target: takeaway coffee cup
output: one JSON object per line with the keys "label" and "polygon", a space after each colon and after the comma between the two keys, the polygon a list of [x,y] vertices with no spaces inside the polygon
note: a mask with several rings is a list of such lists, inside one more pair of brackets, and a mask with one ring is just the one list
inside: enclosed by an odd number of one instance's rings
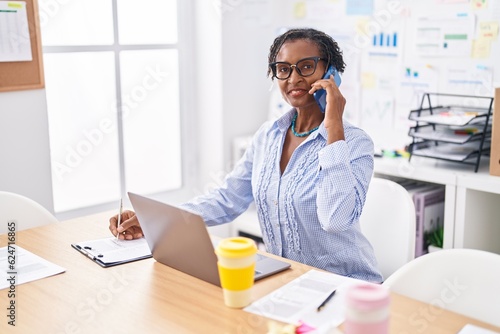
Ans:
{"label": "takeaway coffee cup", "polygon": [[221,284],[223,289],[224,301],[227,307],[240,308],[247,306],[251,301],[251,293],[254,282],[255,262],[255,256],[257,249],[255,243],[252,239],[241,237],[233,237],[224,239],[219,243],[215,251],[218,258],[218,267]]}
{"label": "takeaway coffee cup", "polygon": [[351,286],[347,289],[345,303],[346,308],[344,330],[345,334],[389,334],[389,313],[390,295],[388,289],[381,285],[365,283],[361,283]]}

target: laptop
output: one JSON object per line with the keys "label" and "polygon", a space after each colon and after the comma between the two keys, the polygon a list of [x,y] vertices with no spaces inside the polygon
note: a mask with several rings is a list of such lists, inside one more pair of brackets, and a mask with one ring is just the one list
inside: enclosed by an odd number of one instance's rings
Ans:
{"label": "laptop", "polygon": [[[129,197],[136,214],[140,222],[146,240],[156,261],[215,285],[220,286],[216,255],[213,244],[204,221],[200,216],[167,204],[129,192]],[[256,254],[255,281],[290,268],[290,264],[261,254]]]}

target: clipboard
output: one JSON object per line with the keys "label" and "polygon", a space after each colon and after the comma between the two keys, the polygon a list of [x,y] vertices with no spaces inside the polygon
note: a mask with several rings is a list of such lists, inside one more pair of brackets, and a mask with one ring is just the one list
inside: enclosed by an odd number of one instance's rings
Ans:
{"label": "clipboard", "polygon": [[152,256],[151,251],[145,238],[130,240],[118,240],[114,237],[109,237],[107,238],[85,241],[77,243],[72,243],[71,246],[79,252],[87,257],[99,265],[104,268],[118,265],[153,257]]}

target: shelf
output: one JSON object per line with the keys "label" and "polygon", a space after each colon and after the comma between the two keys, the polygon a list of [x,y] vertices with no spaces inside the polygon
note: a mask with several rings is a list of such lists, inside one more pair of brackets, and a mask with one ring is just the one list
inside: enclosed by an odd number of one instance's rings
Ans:
{"label": "shelf", "polygon": [[[468,142],[482,139],[483,129],[477,126],[471,127],[450,128],[449,126],[431,125],[423,125],[425,126],[411,127],[408,135],[412,137],[424,140],[438,141],[459,144],[463,144]],[[491,133],[491,129],[487,129],[487,133]]]}
{"label": "shelf", "polygon": [[[459,164],[454,163],[437,159],[428,159],[423,157],[415,156],[410,162],[406,159],[402,157],[394,158],[383,157],[374,159],[374,170],[375,174],[386,175],[420,181],[452,186],[459,186],[495,194],[500,194],[500,176],[493,176],[489,174],[489,165],[486,163],[482,165],[477,173]],[[485,162],[489,162],[489,158],[485,157]]]}
{"label": "shelf", "polygon": [[457,186],[472,190],[490,193],[500,195],[500,177],[491,175],[486,171],[475,174],[467,173],[459,173],[457,180]]}
{"label": "shelf", "polygon": [[[413,139],[409,148],[410,156],[409,160],[414,156],[418,156],[443,160],[475,166],[475,172],[478,171],[481,155],[489,155],[490,147],[493,97],[489,97],[434,93],[425,93],[422,98],[420,108],[410,111],[409,119],[415,121],[416,125],[411,127],[408,134]],[[449,105],[448,106],[432,105],[431,96],[436,100],[441,97],[451,100],[460,100],[463,104],[467,98],[467,105],[475,99],[479,102],[475,105],[489,105],[489,107],[480,107]],[[425,101],[429,107],[424,108]]]}
{"label": "shelf", "polygon": [[441,106],[437,107],[413,110],[410,113],[409,119],[414,121],[435,124],[454,126],[463,126],[484,122],[484,120],[488,115],[490,109],[484,108],[462,107],[450,106],[444,107]]}
{"label": "shelf", "polygon": [[438,145],[429,144],[428,142],[424,142],[425,147],[412,149],[412,154],[417,156],[426,157],[445,160],[449,161],[460,162],[475,164],[475,161],[467,161],[470,159],[477,158],[479,154],[483,154],[489,152],[490,148],[490,143],[485,141],[481,151],[479,151],[481,143],[480,141],[473,141],[475,142],[470,142],[459,145],[458,144],[442,143]]}
{"label": "shelf", "polygon": [[376,174],[391,175],[396,177],[405,178],[421,181],[439,184],[454,186],[456,185],[456,174],[463,170],[463,166],[445,161],[429,159],[417,156],[410,161],[402,157],[396,158],[374,158],[374,171]]}

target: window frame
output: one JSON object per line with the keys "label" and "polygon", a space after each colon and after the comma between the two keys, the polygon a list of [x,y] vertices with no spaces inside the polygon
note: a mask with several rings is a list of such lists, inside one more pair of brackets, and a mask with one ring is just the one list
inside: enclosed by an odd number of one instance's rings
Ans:
{"label": "window frame", "polygon": [[[115,61],[115,79],[117,110],[117,125],[120,185],[120,193],[125,205],[130,205],[127,194],[125,175],[122,112],[122,95],[120,71],[120,52],[135,50],[163,50],[174,49],[178,50],[179,68],[179,104],[181,135],[181,167],[182,179],[180,188],[153,194],[144,194],[162,201],[176,202],[185,201],[193,196],[192,190],[197,183],[198,176],[196,172],[197,160],[196,153],[197,131],[191,131],[195,125],[195,102],[193,98],[196,94],[194,85],[192,83],[195,71],[194,67],[196,63],[194,53],[194,8],[192,0],[177,0],[177,9],[178,41],[174,44],[153,44],[131,45],[120,45],[118,36],[117,5],[117,0],[112,0],[113,28],[114,42],[110,45],[60,46],[42,46],[43,54],[73,52],[113,52]],[[109,202],[97,205],[78,208],[72,210],[55,213],[59,220],[63,220],[113,209],[118,208],[118,203]]]}

